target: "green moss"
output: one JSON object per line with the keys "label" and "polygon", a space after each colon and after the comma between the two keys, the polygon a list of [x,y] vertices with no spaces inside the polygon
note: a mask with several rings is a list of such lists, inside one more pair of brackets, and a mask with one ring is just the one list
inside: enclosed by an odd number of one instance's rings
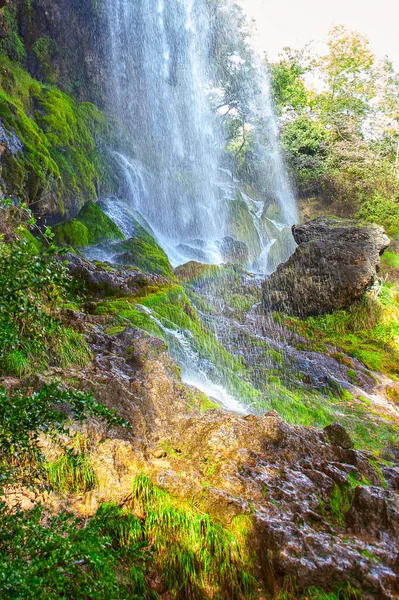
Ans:
{"label": "green moss", "polygon": [[168,258],[164,251],[150,234],[141,226],[137,223],[135,229],[134,237],[116,244],[114,247],[115,252],[120,254],[118,261],[121,264],[138,267],[140,269],[147,272],[159,274],[174,280],[174,274]]}
{"label": "green moss", "polygon": [[107,216],[97,204],[90,202],[82,208],[77,218],[82,223],[86,226],[90,234],[90,244],[96,244],[109,240],[117,240],[124,239],[124,237],[118,226]]}
{"label": "green moss", "polygon": [[59,49],[57,42],[53,39],[48,37],[44,37],[37,39],[33,45],[32,49],[37,59],[43,70],[45,77],[46,81],[50,83],[55,83],[56,79],[55,70],[52,64],[52,59]]}
{"label": "green moss", "polygon": [[399,254],[397,254],[391,251],[385,251],[382,256],[381,259],[382,266],[397,269],[399,269]]}
{"label": "green moss", "polygon": [[55,243],[60,246],[71,246],[77,248],[87,246],[89,245],[89,232],[86,226],[77,219],[72,219],[64,223],[57,225],[53,229],[55,235],[54,238]]}
{"label": "green moss", "polygon": [[115,185],[115,177],[112,173],[111,163],[100,149],[111,136],[111,130],[103,114],[89,103],[77,103],[69,96],[34,80],[28,73],[17,64],[2,56],[0,60],[0,118],[6,129],[16,134],[23,144],[23,150],[16,155],[8,157],[7,169],[3,169],[3,175],[11,192],[34,202],[43,189],[47,189],[58,202],[59,212],[63,211],[63,197],[81,206],[97,197],[97,189],[102,186],[111,187]]}
{"label": "green moss", "polygon": [[107,216],[97,204],[90,202],[82,208],[77,217],[66,222],[59,224],[54,227],[55,241],[58,245],[65,246],[71,246],[76,248],[98,244],[106,241],[123,239],[124,237],[117,225]]}
{"label": "green moss", "polygon": [[18,33],[18,23],[16,13],[16,8],[11,6],[3,9],[2,15],[8,31],[5,38],[0,40],[0,55],[4,55],[10,59],[19,63],[23,63],[26,58],[26,51],[23,42]]}

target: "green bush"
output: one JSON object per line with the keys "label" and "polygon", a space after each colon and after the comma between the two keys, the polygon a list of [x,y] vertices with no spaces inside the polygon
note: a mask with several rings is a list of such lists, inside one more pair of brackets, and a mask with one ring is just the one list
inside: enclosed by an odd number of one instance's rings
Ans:
{"label": "green bush", "polygon": [[4,600],[13,600],[20,598],[26,600],[46,600],[50,598],[108,600],[143,600],[155,597],[147,588],[145,577],[145,560],[149,556],[143,552],[141,525],[139,519],[114,505],[103,505],[95,516],[86,522],[64,513],[45,519],[41,507],[15,514],[8,513],[4,506],[0,504],[0,597]]}
{"label": "green bush", "polygon": [[[40,247],[35,246],[29,237],[25,239],[11,233],[13,237],[9,243],[5,243],[0,236],[0,373],[15,374],[20,376],[45,368],[49,363],[64,366],[71,364],[85,365],[90,355],[88,348],[82,336],[63,324],[60,318],[60,309],[68,296],[69,280],[64,262],[60,259],[57,249],[51,242],[50,238]],[[0,217],[7,221],[7,214],[14,209],[3,203],[0,207]]]}
{"label": "green bush", "polygon": [[110,425],[128,425],[124,421],[116,416],[115,412],[96,402],[92,395],[74,390],[63,390],[53,384],[43,387],[38,391],[29,394],[20,389],[9,394],[5,388],[0,388],[0,484],[11,479],[15,484],[16,479],[25,481],[32,485],[32,481],[45,481],[44,459],[39,442],[40,435],[44,434],[52,436],[54,440],[61,440],[60,436],[70,438],[68,424],[71,417],[81,422],[88,416],[96,416],[103,419]]}

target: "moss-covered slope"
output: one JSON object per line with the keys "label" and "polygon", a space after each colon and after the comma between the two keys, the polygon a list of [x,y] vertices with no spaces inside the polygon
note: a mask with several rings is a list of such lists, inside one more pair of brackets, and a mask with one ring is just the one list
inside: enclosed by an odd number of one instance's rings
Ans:
{"label": "moss-covered slope", "polygon": [[0,122],[6,131],[15,135],[20,143],[21,149],[8,150],[1,156],[2,168],[0,183],[4,192],[27,200],[37,214],[45,216],[47,221],[55,221],[66,216],[74,216],[85,203],[96,199],[100,190],[112,189],[115,184],[115,177],[112,173],[105,150],[111,135],[111,129],[104,115],[92,104],[75,102],[71,97],[51,86],[36,81],[17,63],[11,61],[4,56],[0,56]]}

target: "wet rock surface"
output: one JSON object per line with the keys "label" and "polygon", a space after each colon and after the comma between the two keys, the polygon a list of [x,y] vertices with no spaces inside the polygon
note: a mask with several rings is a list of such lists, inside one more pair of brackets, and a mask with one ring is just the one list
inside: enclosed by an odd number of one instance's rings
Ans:
{"label": "wet rock surface", "polygon": [[[396,473],[394,468],[386,470],[384,485],[367,454],[351,449],[346,431],[333,425],[329,432],[287,424],[274,410],[262,415],[238,415],[225,410],[213,409],[202,412],[202,394],[181,383],[179,370],[168,354],[165,343],[139,330],[128,328],[116,335],[104,334],[102,317],[91,316],[83,323],[94,357],[90,365],[80,370],[61,371],[63,376],[80,388],[94,392],[97,398],[131,423],[131,429],[102,430],[97,423],[88,423],[88,435],[99,442],[92,448],[92,460],[99,482],[99,488],[83,497],[64,499],[64,507],[91,515],[102,501],[123,502],[129,494],[134,476],[145,469],[155,483],[176,497],[187,500],[227,524],[238,515],[252,515],[251,543],[257,551],[258,576],[267,591],[273,593],[287,576],[293,576],[300,590],[312,584],[328,590],[338,582],[349,581],[368,598],[396,598],[399,592],[398,496],[394,489]],[[58,374],[56,369],[45,377],[52,378]]]}
{"label": "wet rock surface", "polygon": [[290,315],[303,317],[326,314],[338,309],[347,307],[361,298],[366,289],[372,285],[379,267],[380,255],[388,246],[390,242],[382,227],[368,224],[362,225],[352,221],[320,218],[292,228],[295,240],[299,245],[289,260],[281,265],[263,284],[262,306],[265,312],[279,311]]}
{"label": "wet rock surface", "polygon": [[140,270],[132,268],[114,268],[104,263],[98,264],[88,261],[74,254],[69,253],[66,255],[67,267],[71,276],[85,286],[87,290],[93,297],[116,296],[121,297],[139,295],[146,286],[156,286],[166,282],[167,280],[161,276],[142,273]]}

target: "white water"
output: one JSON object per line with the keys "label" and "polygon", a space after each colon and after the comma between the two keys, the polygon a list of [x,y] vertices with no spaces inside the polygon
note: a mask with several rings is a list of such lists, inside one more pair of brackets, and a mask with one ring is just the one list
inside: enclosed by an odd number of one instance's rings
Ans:
{"label": "white water", "polygon": [[[248,88],[254,121],[260,123],[256,136],[256,154],[261,173],[262,194],[255,199],[244,193],[241,185],[222,161],[225,136],[220,113],[210,110],[210,94],[213,78],[211,59],[213,38],[211,11],[216,8],[212,0],[106,0],[107,29],[104,41],[108,58],[108,104],[119,125],[120,146],[113,156],[124,181],[116,197],[101,199],[104,210],[117,224],[127,238],[133,235],[137,221],[154,236],[167,253],[173,266],[192,260],[220,264],[224,259],[219,250],[219,243],[226,235],[248,244],[248,267],[265,272],[270,249],[282,230],[297,220],[295,205],[278,148],[276,123],[271,103],[267,75],[259,68],[257,91]],[[178,331],[158,323],[165,333],[172,354],[181,367],[184,381],[191,383],[229,408],[241,412],[245,409],[224,389],[217,367],[199,357],[190,343],[189,332]],[[277,206],[278,220],[269,220],[264,208],[271,204]],[[251,226],[240,227],[242,205]],[[96,257],[107,261],[106,249],[98,248]],[[231,222],[234,217],[233,203],[238,200],[237,223]],[[283,261],[288,257],[283,247],[276,245]]]}
{"label": "white water", "polygon": [[194,386],[209,397],[214,399],[226,408],[238,413],[248,413],[248,407],[245,407],[230,394],[220,382],[214,382],[217,375],[214,365],[205,359],[202,359],[192,346],[190,332],[175,329],[175,326],[168,328],[155,316],[149,308],[141,305],[137,305],[142,311],[148,314],[165,335],[167,341],[170,354],[178,363],[181,367],[181,375],[183,383]]}
{"label": "white water", "polygon": [[[175,265],[200,256],[203,262],[221,262],[223,258],[218,251],[216,242],[230,233],[229,206],[240,183],[222,165],[221,156],[225,136],[220,115],[210,111],[208,91],[212,88],[212,67],[210,59],[212,39],[210,0],[106,0],[109,50],[109,109],[119,120],[125,151],[116,153],[116,160],[125,180],[116,203],[107,200],[107,213],[127,232],[122,213],[141,215]],[[258,62],[259,79],[256,92],[248,88],[249,105],[258,123],[256,151],[263,168],[261,182],[268,200],[278,205],[284,227],[293,224],[297,218],[295,204],[278,148],[277,128],[271,104],[267,74]],[[242,242],[259,245],[258,255],[264,254],[271,241],[262,228],[264,201],[249,199],[256,207],[249,211],[254,224],[253,232],[245,235],[259,236],[259,242],[241,238]],[[253,256],[248,267],[256,262]],[[220,181],[223,169],[224,181]]]}

